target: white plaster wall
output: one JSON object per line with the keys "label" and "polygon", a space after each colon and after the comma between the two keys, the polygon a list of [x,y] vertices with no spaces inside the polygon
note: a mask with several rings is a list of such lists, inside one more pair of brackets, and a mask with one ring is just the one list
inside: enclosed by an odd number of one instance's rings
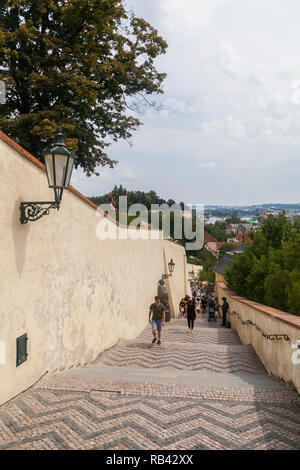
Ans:
{"label": "white plaster wall", "polygon": [[260,331],[250,324],[244,326],[236,315],[229,316],[232,328],[236,330],[243,344],[251,344],[270,375],[272,375],[287,382],[292,382],[300,394],[300,349],[298,355],[298,363],[296,364],[292,359],[297,353],[292,347],[294,341],[300,341],[300,321],[299,317],[264,306],[240,297],[231,291],[221,282],[217,282],[216,288],[220,299],[225,296],[227,298],[230,308],[230,312],[237,312],[244,321],[251,320],[267,334],[285,334],[289,336],[289,341],[282,340],[269,340],[263,337]]}
{"label": "white plaster wall", "polygon": [[[0,365],[0,404],[28,388],[46,372],[85,364],[95,359],[98,354],[117,343],[121,338],[133,340],[147,324],[149,306],[157,292],[157,283],[165,269],[164,258],[173,257],[178,270],[171,285],[171,295],[176,301],[184,292],[184,249],[170,242],[163,241],[157,231],[157,240],[99,240],[96,235],[96,229],[101,217],[97,217],[95,210],[72,192],[65,191],[60,212],[56,211],[36,222],[21,226],[19,220],[19,202],[24,201],[53,200],[53,193],[48,188],[46,176],[43,171],[0,138],[0,341],[6,350],[6,362]],[[16,337],[28,333],[28,360],[16,368]]]}
{"label": "white plaster wall", "polygon": [[177,243],[166,240],[165,239],[163,243],[164,247],[164,273],[167,274],[169,273],[168,268],[168,264],[172,258],[175,263],[175,267],[172,276],[167,279],[166,284],[167,289],[169,293],[169,301],[170,305],[171,317],[177,317],[179,313],[179,305],[180,301],[186,294],[186,284],[185,280],[186,272],[186,259],[185,250]]}
{"label": "white plaster wall", "polygon": [[203,266],[191,264],[187,264],[187,267],[188,273],[192,271],[194,271],[196,278],[197,278],[200,272],[201,271],[203,270]]}

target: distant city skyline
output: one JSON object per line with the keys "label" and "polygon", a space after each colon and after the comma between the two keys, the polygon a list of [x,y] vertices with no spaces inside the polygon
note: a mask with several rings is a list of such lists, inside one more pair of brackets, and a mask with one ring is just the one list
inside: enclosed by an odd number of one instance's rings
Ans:
{"label": "distant city skyline", "polygon": [[278,0],[191,0],[185,4],[178,0],[127,0],[127,4],[140,16],[149,21],[169,43],[168,53],[156,62],[159,70],[168,74],[165,86],[165,94],[156,98],[163,111],[146,110],[142,118],[144,125],[133,135],[132,146],[125,142],[114,143],[108,150],[110,157],[120,162],[115,169],[100,169],[101,177],[86,178],[81,171],[75,172],[72,184],[87,196],[105,194],[116,184],[123,184],[127,189],[147,191],[153,189],[163,198],[208,205],[247,205],[269,203],[297,203],[300,199],[299,185],[300,163],[300,59],[299,54],[300,32],[298,24],[300,4],[297,0],[290,0],[288,4]]}

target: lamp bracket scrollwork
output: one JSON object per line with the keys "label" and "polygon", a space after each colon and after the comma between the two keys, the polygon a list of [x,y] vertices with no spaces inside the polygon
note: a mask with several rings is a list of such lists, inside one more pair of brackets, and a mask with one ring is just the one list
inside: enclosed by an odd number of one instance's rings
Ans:
{"label": "lamp bracket scrollwork", "polygon": [[26,224],[30,221],[36,221],[44,216],[49,215],[51,209],[55,209],[59,210],[60,203],[56,201],[50,202],[21,202],[20,207],[21,214],[20,219],[21,224]]}

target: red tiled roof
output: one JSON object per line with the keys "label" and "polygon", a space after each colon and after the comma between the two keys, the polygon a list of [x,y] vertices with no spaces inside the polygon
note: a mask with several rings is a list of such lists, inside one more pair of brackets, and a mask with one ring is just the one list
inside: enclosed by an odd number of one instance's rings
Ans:
{"label": "red tiled roof", "polygon": [[205,238],[205,242],[217,242],[217,240],[209,233],[205,231],[204,234]]}
{"label": "red tiled roof", "polygon": [[244,236],[240,233],[234,238],[236,238],[240,240],[244,243],[246,244],[250,244],[254,242],[253,241],[248,235]]}

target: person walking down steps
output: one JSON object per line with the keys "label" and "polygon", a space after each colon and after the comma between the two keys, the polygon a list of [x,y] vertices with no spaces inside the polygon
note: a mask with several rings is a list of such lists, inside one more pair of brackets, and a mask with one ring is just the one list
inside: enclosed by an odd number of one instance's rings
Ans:
{"label": "person walking down steps", "polygon": [[[160,301],[160,299],[157,295],[155,298],[155,303],[151,304],[149,311],[149,323],[153,322],[152,323],[152,329],[153,337],[152,344],[154,344],[157,340],[157,344],[160,345],[161,343],[161,329],[165,324],[165,307]],[[152,316],[152,322],[151,319],[151,314]]]}
{"label": "person walking down steps", "polygon": [[197,320],[197,314],[196,303],[194,299],[190,299],[186,306],[186,311],[188,326],[188,332],[192,334],[193,332],[194,326],[194,322],[196,318]]}
{"label": "person walking down steps", "polygon": [[227,325],[227,314],[229,309],[229,305],[226,297],[223,297],[222,300],[223,300],[222,311],[223,315],[222,326],[226,327]]}

